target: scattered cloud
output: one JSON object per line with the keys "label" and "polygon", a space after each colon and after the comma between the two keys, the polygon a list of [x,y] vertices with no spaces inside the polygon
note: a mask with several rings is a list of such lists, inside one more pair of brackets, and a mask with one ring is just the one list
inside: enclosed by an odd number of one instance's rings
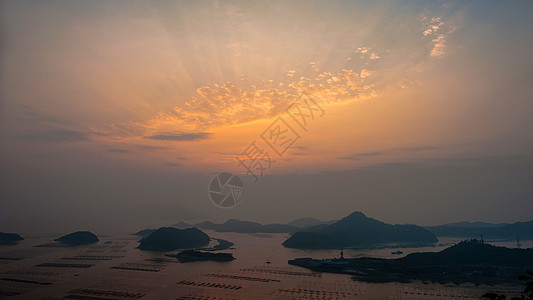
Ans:
{"label": "scattered cloud", "polygon": [[319,71],[319,67],[317,62],[311,62],[308,64],[310,64],[313,70],[317,72]]}
{"label": "scattered cloud", "polygon": [[430,56],[435,57],[444,55],[447,43],[447,39],[448,35],[455,31],[456,29],[451,23],[442,21],[443,20],[439,17],[428,18],[424,16],[422,18],[424,25],[422,35],[431,39],[432,48],[430,52]]}
{"label": "scattered cloud", "polygon": [[353,52],[355,53],[366,54],[369,50],[371,48],[363,47],[359,47],[358,49]]}
{"label": "scattered cloud", "polygon": [[149,139],[168,141],[194,141],[207,139],[210,137],[211,133],[205,133],[201,132],[203,133],[197,133],[175,134],[160,134],[149,136],[145,137]]}
{"label": "scattered cloud", "polygon": [[[358,49],[353,52],[356,54],[360,54],[360,58],[362,58],[372,60],[377,60],[381,58],[378,54],[374,52],[370,52],[371,48],[369,47],[359,47]],[[347,59],[348,61],[352,59],[351,57]]]}
{"label": "scattered cloud", "polygon": [[365,78],[371,75],[371,72],[366,69],[362,69],[360,73],[360,77],[363,78]]}
{"label": "scattered cloud", "polygon": [[[371,83],[367,82],[368,70],[362,70],[360,74],[352,70],[343,70],[336,74],[325,72],[319,74],[314,78],[301,77],[296,81],[289,83],[282,88],[274,88],[270,81],[268,86],[264,87],[252,86],[245,89],[231,82],[200,87],[197,91],[198,96],[181,106],[160,112],[152,118],[146,121],[135,121],[113,124],[93,129],[94,133],[116,139],[121,139],[131,137],[143,137],[151,139],[173,141],[183,141],[205,139],[209,135],[202,133],[208,130],[222,126],[241,124],[262,119],[272,118],[284,112],[289,105],[297,99],[303,91],[310,96],[320,105],[329,105],[345,103],[374,97],[376,94]],[[200,134],[166,134],[175,131],[186,132],[202,132]]]}

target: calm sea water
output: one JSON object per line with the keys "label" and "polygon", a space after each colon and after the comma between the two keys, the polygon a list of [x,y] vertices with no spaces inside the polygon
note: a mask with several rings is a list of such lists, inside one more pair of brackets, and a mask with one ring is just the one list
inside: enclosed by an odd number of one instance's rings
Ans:
{"label": "calm sea water", "polygon": [[[370,284],[351,280],[350,275],[314,273],[306,269],[288,265],[287,260],[299,257],[326,258],[340,257],[339,250],[317,251],[307,251],[284,248],[281,244],[288,236],[287,234],[251,234],[221,233],[206,231],[210,236],[235,242],[234,248],[222,252],[232,252],[237,259],[231,262],[204,262],[180,263],[159,253],[140,251],[136,249],[139,238],[131,235],[102,236],[98,244],[71,248],[39,247],[34,246],[48,243],[58,235],[25,236],[26,240],[16,245],[0,245],[0,298],[13,299],[85,299],[82,297],[97,297],[105,299],[325,299],[477,299],[487,291],[518,295],[522,286],[490,286],[426,284],[419,282],[404,284],[393,283],[383,284]],[[365,250],[343,250],[346,258],[366,256],[388,258],[401,257],[390,252],[400,250],[406,255],[414,252],[439,251],[462,239],[441,239],[436,247],[414,248],[389,248]],[[516,242],[492,241],[493,244],[514,247]],[[533,247],[533,241],[522,241],[522,247]]]}

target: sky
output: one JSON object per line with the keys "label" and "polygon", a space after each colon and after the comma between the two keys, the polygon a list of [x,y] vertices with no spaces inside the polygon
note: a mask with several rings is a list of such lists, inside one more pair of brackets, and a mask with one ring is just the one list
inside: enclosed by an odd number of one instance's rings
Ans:
{"label": "sky", "polygon": [[[192,1],[0,1],[0,6],[0,231],[47,232],[70,229],[123,230],[205,220],[221,222],[231,218],[270,223],[310,216],[324,220],[339,219],[356,210],[388,223],[431,225],[460,221],[513,222],[530,220],[533,209],[533,39],[533,1]],[[244,196],[236,206],[225,210],[213,205],[208,194],[209,181],[220,172],[236,173],[245,183]],[[258,160],[249,173],[244,166]]]}

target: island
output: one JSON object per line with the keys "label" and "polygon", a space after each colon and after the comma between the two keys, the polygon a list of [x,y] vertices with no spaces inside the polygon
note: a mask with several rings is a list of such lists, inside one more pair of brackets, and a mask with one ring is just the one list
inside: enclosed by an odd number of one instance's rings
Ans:
{"label": "island", "polygon": [[140,240],[141,244],[137,248],[141,250],[152,251],[172,251],[178,249],[186,249],[203,247],[208,245],[210,241],[209,236],[200,230],[196,228],[179,229],[171,227],[162,227],[153,232],[147,237]]}
{"label": "island", "polygon": [[0,232],[0,244],[3,245],[13,245],[22,240],[25,240],[20,235],[13,233],[8,233]]}
{"label": "island", "polygon": [[12,242],[24,240],[20,235],[13,233],[8,233],[0,232],[0,242]]}
{"label": "island", "polygon": [[352,275],[354,279],[370,282],[407,282],[418,280],[443,283],[452,282],[457,284],[469,282],[477,284],[492,284],[519,283],[518,278],[533,267],[533,249],[514,249],[496,246],[474,239],[464,241],[438,252],[413,253],[401,258],[394,259],[366,258],[320,260],[309,258],[301,258],[290,260],[288,264],[304,267],[315,271],[341,273]]}
{"label": "island", "polygon": [[178,261],[183,262],[206,261],[218,261],[220,262],[231,261],[235,259],[231,253],[219,253],[205,252],[193,250],[186,250],[173,255],[165,255],[169,257],[174,257],[178,259]]}
{"label": "island", "polygon": [[71,233],[56,239],[53,241],[56,241],[69,246],[76,246],[90,244],[98,242],[99,240],[96,235],[88,231],[76,231],[78,232]]}
{"label": "island", "polygon": [[320,225],[296,232],[288,239],[282,245],[288,248],[307,249],[325,249],[348,248],[366,248],[391,244],[406,246],[423,246],[434,243],[438,241],[435,235],[420,226],[412,225],[392,225],[367,217],[361,212],[355,212],[336,222],[329,225]]}

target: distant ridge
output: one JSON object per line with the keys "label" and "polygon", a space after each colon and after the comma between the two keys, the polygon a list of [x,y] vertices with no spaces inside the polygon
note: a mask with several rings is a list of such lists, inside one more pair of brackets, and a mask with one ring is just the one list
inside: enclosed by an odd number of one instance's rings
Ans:
{"label": "distant ridge", "polygon": [[533,221],[527,222],[518,222],[511,224],[494,224],[477,222],[473,223],[464,222],[448,224],[439,226],[429,226],[425,228],[435,234],[436,236],[449,237],[478,238],[482,235],[486,239],[500,239],[515,240],[513,239],[529,240],[533,240]]}
{"label": "distant ridge", "polygon": [[472,222],[464,221],[466,222],[461,222],[451,223],[443,225],[441,226],[452,227],[473,228],[493,228],[502,227],[506,225],[510,225],[507,223],[498,223],[498,224],[483,222]]}
{"label": "distant ridge", "polygon": [[367,217],[361,212],[355,212],[331,225],[321,226],[297,232],[283,243],[284,246],[289,248],[310,249],[325,249],[355,247],[363,247],[394,243],[403,244],[426,244],[438,242],[435,235],[420,226],[412,225],[392,225]]}
{"label": "distant ridge", "polygon": [[171,226],[179,229],[183,229],[192,227],[191,225],[185,222],[181,221]]}
{"label": "distant ridge", "polygon": [[321,221],[315,218],[309,217],[305,217],[303,218],[297,219],[288,223],[288,225],[289,225],[300,228],[306,228],[324,224],[330,224],[336,222],[334,221],[329,221],[327,222]]}
{"label": "distant ridge", "polygon": [[142,230],[141,230],[137,232],[132,234],[133,235],[141,236],[145,237],[150,235],[151,234],[157,230],[155,229],[144,229]]}
{"label": "distant ridge", "polygon": [[231,219],[222,224],[216,224],[212,222],[208,221],[196,224],[195,226],[202,229],[213,230],[219,232],[225,232],[248,233],[287,233],[296,231],[301,229],[299,227],[283,224],[270,224],[264,225],[259,223],[253,222]]}

